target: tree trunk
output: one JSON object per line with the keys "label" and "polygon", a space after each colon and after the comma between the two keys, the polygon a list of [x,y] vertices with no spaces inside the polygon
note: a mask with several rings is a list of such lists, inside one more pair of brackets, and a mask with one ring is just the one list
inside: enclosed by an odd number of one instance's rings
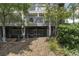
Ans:
{"label": "tree trunk", "polygon": [[1,27],[3,28],[3,40],[2,38],[3,42],[6,42],[6,35],[5,30],[5,26]]}
{"label": "tree trunk", "polygon": [[51,22],[49,22],[49,31],[48,34],[49,32],[49,37],[51,37]]}
{"label": "tree trunk", "polygon": [[23,36],[23,39],[25,39],[25,26],[23,29],[23,34],[22,32]]}
{"label": "tree trunk", "polygon": [[24,14],[22,10],[21,15],[22,15],[22,19],[23,23],[22,24],[23,28],[22,26],[23,30],[22,31],[23,39],[25,39],[25,25],[24,27],[25,23],[23,22],[25,22],[24,18]]}
{"label": "tree trunk", "polygon": [[75,23],[74,12],[74,8],[73,11],[73,25]]}
{"label": "tree trunk", "polygon": [[3,40],[2,38],[3,42],[6,42],[6,38],[5,27],[5,18],[6,16],[3,10],[4,19],[3,20],[3,24],[2,22],[3,26],[2,28],[3,30]]}
{"label": "tree trunk", "polygon": [[57,39],[58,33],[58,21],[56,21],[55,28],[55,35]]}
{"label": "tree trunk", "polygon": [[74,14],[73,12],[73,25],[75,23]]}

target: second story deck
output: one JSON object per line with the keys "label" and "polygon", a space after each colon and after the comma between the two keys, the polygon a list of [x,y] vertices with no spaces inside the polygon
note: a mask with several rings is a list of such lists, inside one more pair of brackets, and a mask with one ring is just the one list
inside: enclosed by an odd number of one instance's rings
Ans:
{"label": "second story deck", "polygon": [[42,4],[38,3],[39,4],[36,3],[34,4],[32,4],[28,11],[30,13],[44,13],[46,8],[45,5],[46,4]]}

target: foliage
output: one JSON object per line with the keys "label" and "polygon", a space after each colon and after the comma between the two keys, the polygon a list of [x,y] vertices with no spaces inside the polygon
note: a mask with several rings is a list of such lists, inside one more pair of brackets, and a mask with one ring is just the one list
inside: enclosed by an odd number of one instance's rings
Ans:
{"label": "foliage", "polygon": [[24,11],[22,12],[26,15],[28,12],[28,10],[31,5],[26,3],[16,3],[18,4],[14,4],[15,8],[15,10],[20,11]]}
{"label": "foliage", "polygon": [[[23,22],[25,21],[21,21],[24,19],[24,16],[22,20],[21,15],[22,14],[18,13],[22,11],[23,15],[27,14],[28,9],[29,5],[26,3],[22,4],[16,3],[17,4],[8,3],[10,4],[4,3],[5,4],[0,4],[0,18],[1,16],[0,21],[3,27],[3,40],[4,42],[6,37],[5,33],[6,35],[5,30],[6,23],[10,24],[11,22],[12,24],[16,22],[17,23],[19,23],[20,20],[20,23],[25,24]],[[14,13],[17,12],[16,14]]]}
{"label": "foliage", "polygon": [[61,48],[57,39],[55,38],[57,37],[51,37],[49,40],[49,46],[50,50],[55,51],[62,49]]}
{"label": "foliage", "polygon": [[79,50],[77,49],[73,49],[69,50],[66,48],[64,48],[64,55],[67,56],[79,56]]}
{"label": "foliage", "polygon": [[77,6],[78,8],[78,3],[70,3],[67,8],[71,9],[72,11],[74,9],[75,11]]}
{"label": "foliage", "polygon": [[51,37],[49,40],[49,49],[55,53],[55,55],[64,55],[64,50],[59,43],[56,37]]}
{"label": "foliage", "polygon": [[60,25],[58,28],[59,36],[58,36],[60,44],[64,47],[69,49],[73,49],[78,47],[79,43],[79,25]]}
{"label": "foliage", "polygon": [[51,6],[47,4],[46,7],[46,13],[44,15],[45,17],[49,22],[49,17],[51,20],[50,21],[56,21],[61,19],[65,19],[71,16],[71,12],[67,11],[64,7],[61,7],[54,5]]}
{"label": "foliage", "polygon": [[28,13],[28,10],[31,5],[32,4],[22,3],[16,3],[15,5],[14,3],[14,8],[16,12],[17,10],[21,18],[21,24],[24,25],[25,25],[24,22],[25,22],[24,18],[25,19]]}
{"label": "foliage", "polygon": [[74,22],[75,18],[79,18],[78,13],[75,12],[78,10],[79,4],[77,3],[70,3],[67,8],[69,9],[70,12],[71,10],[71,17],[73,21],[73,24],[76,23]]}
{"label": "foliage", "polygon": [[[2,3],[4,4],[0,4],[0,18],[1,16],[0,21],[2,24],[2,25],[6,25],[4,24],[8,22],[11,21],[9,22],[15,21],[15,22],[23,20],[21,18],[21,16],[20,12],[21,12],[22,10],[25,15],[26,15],[28,11],[28,9],[30,6],[30,4],[25,3],[21,4],[23,3],[17,3],[11,4],[13,3],[6,4],[8,3]],[[16,14],[15,12],[16,10]]]}
{"label": "foliage", "polygon": [[5,24],[8,19],[6,21],[6,17],[11,14],[11,12],[15,11],[13,9],[13,5],[11,4],[0,4],[0,16],[1,16],[0,20],[3,26],[4,25],[5,27]]}
{"label": "foliage", "polygon": [[[51,31],[50,33],[51,30],[51,22],[55,27],[55,34],[57,37],[56,33],[57,35],[57,28],[59,23],[60,25],[60,20],[62,20],[64,22],[63,20],[69,17],[70,17],[71,13],[64,8],[65,7],[60,7],[56,4],[57,5],[52,4],[54,5],[46,4],[46,12],[44,13],[45,19],[45,20],[49,22],[49,34],[50,34],[49,37],[51,34],[50,35]],[[61,23],[62,23],[62,22],[61,21]]]}

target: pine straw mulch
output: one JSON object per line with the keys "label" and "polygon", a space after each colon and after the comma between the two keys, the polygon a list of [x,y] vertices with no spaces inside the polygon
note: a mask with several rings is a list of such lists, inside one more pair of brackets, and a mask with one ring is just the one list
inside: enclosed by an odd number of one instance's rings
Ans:
{"label": "pine straw mulch", "polygon": [[[40,37],[40,38],[26,39],[25,41],[21,40],[23,41],[14,42],[10,42],[0,43],[0,55],[3,56],[56,56],[56,55],[56,53],[53,52],[49,50],[48,46],[48,42],[46,37]],[[57,54],[57,55],[64,55],[62,54]]]}

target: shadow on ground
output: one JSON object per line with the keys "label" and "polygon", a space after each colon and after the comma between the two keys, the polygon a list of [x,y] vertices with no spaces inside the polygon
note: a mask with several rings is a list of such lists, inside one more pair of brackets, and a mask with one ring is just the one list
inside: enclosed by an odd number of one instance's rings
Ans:
{"label": "shadow on ground", "polygon": [[10,53],[19,54],[17,53],[21,54],[24,52],[22,52],[23,50],[32,51],[29,47],[30,44],[31,46],[32,42],[33,41],[38,39],[36,38],[29,38],[31,39],[26,39],[26,41],[24,42],[19,41],[17,42],[12,42],[0,43],[0,56],[6,56]]}

